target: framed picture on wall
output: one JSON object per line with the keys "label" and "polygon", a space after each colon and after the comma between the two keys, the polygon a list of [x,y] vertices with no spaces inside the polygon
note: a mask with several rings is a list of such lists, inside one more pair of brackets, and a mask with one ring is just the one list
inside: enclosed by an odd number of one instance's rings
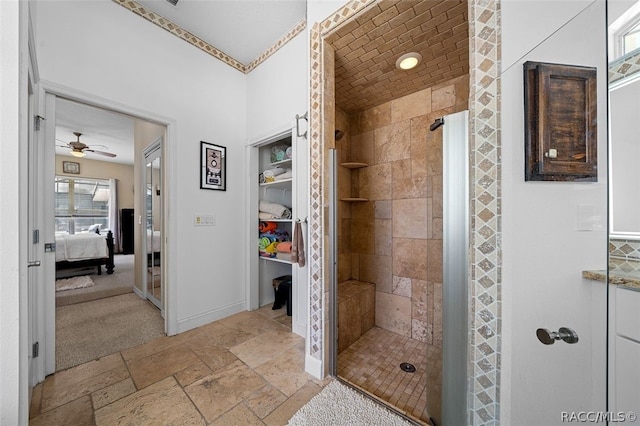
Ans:
{"label": "framed picture on wall", "polygon": [[72,174],[80,174],[80,164],[76,162],[64,161],[63,162],[63,173]]}
{"label": "framed picture on wall", "polygon": [[200,188],[204,189],[219,190],[226,191],[226,148],[221,146],[202,141],[201,142],[201,154],[200,152],[201,167]]}

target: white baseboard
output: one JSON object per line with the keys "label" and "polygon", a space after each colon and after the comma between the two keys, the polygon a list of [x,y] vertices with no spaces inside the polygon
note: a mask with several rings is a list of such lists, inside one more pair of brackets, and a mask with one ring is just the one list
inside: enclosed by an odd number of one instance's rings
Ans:
{"label": "white baseboard", "polygon": [[294,321],[293,323],[292,332],[304,338],[306,338],[306,324],[298,324]]}
{"label": "white baseboard", "polygon": [[198,327],[243,311],[245,311],[246,303],[244,300],[233,304],[196,315],[178,320],[177,333],[181,333]]}
{"label": "white baseboard", "polygon": [[307,354],[305,357],[305,372],[313,376],[318,379],[324,379],[323,362],[315,358]]}
{"label": "white baseboard", "polygon": [[133,288],[133,292],[138,296],[143,299],[145,299],[145,296],[141,290],[134,286]]}

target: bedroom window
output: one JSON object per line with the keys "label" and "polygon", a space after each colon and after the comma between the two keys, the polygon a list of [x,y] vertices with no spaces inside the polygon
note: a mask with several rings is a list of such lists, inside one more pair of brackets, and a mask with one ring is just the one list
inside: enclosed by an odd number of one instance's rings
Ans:
{"label": "bedroom window", "polygon": [[85,232],[95,232],[95,229],[105,230],[109,228],[108,216],[109,212],[110,188],[109,181],[83,178],[76,179],[62,176],[55,178],[55,228],[56,234],[73,234]]}

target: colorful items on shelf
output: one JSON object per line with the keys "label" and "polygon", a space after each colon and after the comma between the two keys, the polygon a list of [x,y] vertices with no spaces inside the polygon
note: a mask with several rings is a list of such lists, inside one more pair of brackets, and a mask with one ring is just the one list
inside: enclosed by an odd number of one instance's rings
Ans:
{"label": "colorful items on shelf", "polygon": [[262,184],[269,183],[273,183],[279,181],[290,179],[292,178],[292,169],[288,168],[284,169],[280,167],[274,167],[276,168],[266,170],[259,174],[259,183]]}
{"label": "colorful items on shelf", "polygon": [[276,145],[271,148],[271,154],[270,158],[272,163],[285,160],[286,159],[290,159],[292,156],[292,150],[291,146],[287,145],[279,144],[281,145]]}
{"label": "colorful items on shelf", "polygon": [[[289,233],[285,230],[275,228],[274,230],[269,224],[269,230],[265,232],[260,231],[258,243],[259,253],[261,257],[277,258],[279,253],[281,253],[288,249],[290,253],[291,245],[291,241]],[[263,223],[267,224],[270,222],[261,222],[258,229],[262,228]],[[276,225],[274,222],[270,224]]]}

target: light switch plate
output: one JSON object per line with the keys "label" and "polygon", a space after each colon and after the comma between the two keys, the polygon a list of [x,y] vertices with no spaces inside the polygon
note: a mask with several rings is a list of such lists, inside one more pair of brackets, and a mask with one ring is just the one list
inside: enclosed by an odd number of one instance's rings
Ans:
{"label": "light switch plate", "polygon": [[194,226],[215,226],[216,224],[216,217],[214,214],[208,213],[196,213],[194,216]]}

